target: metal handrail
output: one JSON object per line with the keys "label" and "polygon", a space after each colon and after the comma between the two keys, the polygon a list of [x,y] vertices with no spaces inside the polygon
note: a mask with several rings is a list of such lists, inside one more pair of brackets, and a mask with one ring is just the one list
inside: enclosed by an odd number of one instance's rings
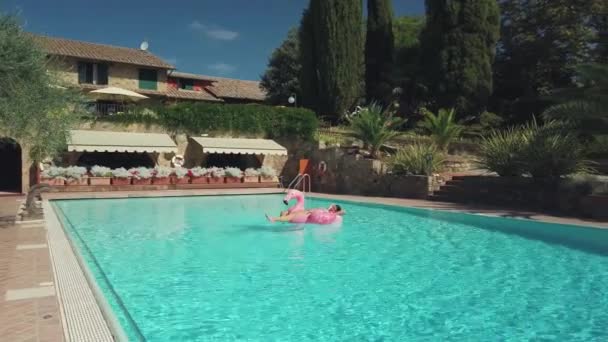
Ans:
{"label": "metal handrail", "polygon": [[305,173],[304,174],[300,173],[290,182],[290,183],[285,190],[286,191],[290,190],[291,189],[297,189],[302,183],[302,191],[306,193],[308,188],[308,192],[311,192],[311,179],[309,174]]}

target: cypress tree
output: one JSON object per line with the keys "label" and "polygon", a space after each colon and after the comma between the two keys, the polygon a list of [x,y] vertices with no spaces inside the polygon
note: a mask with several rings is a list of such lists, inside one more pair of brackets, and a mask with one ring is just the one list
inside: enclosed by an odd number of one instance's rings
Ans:
{"label": "cypress tree", "polygon": [[492,79],[492,66],[495,55],[496,44],[499,37],[500,27],[500,13],[499,6],[496,0],[460,0],[456,1],[434,0],[426,0],[426,26],[422,36],[423,52],[423,62],[428,84],[437,106],[442,107],[455,107],[460,117],[483,112],[493,88]]}
{"label": "cypress tree", "polygon": [[392,21],[393,14],[392,9],[391,0],[367,0],[367,6],[368,10],[366,42],[365,49],[365,76],[366,94],[368,101],[378,101],[382,102],[391,96],[393,82],[391,73],[393,72],[394,39]]}
{"label": "cypress tree", "polygon": [[363,55],[362,4],[360,0],[311,0],[309,7],[304,13],[300,29],[301,55],[302,68],[301,81],[303,104],[316,110],[318,114],[327,116],[334,121],[354,105],[360,97],[362,88],[364,61]]}
{"label": "cypress tree", "polygon": [[299,51],[300,71],[299,79],[301,95],[298,100],[303,106],[316,111],[318,110],[317,100],[319,95],[318,90],[318,76],[315,48],[315,42],[313,16],[314,4],[311,2],[310,6],[304,11],[298,33],[300,47]]}

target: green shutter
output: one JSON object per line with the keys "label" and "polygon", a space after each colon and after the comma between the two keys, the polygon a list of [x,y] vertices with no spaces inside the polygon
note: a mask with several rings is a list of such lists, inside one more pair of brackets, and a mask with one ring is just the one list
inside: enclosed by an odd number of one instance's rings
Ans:
{"label": "green shutter", "polygon": [[157,90],[157,70],[153,69],[139,69],[139,89]]}

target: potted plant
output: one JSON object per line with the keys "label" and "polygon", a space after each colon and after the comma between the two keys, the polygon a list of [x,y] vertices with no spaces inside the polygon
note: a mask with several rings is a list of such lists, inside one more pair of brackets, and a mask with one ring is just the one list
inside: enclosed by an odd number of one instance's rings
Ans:
{"label": "potted plant", "polygon": [[277,172],[271,167],[265,166],[259,169],[260,177],[260,181],[263,182],[272,182],[274,183],[278,182]]}
{"label": "potted plant", "polygon": [[152,179],[152,184],[159,185],[167,185],[171,184],[171,181],[170,176],[172,175],[173,171],[171,168],[162,166],[156,166],[152,171],[153,178]]}
{"label": "potted plant", "polygon": [[41,173],[41,183],[45,183],[52,186],[56,186],[65,185],[65,169],[61,167],[50,166]]}
{"label": "potted plant", "polygon": [[176,184],[188,184],[190,179],[189,172],[189,170],[185,168],[181,167],[177,167],[173,169],[173,183]]}
{"label": "potted plant", "polygon": [[203,184],[208,183],[208,170],[205,168],[199,167],[195,167],[187,171],[191,180],[192,185],[193,184]]}
{"label": "potted plant", "polygon": [[121,168],[123,167],[112,170],[112,175],[111,184],[114,185],[130,185],[132,176],[131,172],[130,172],[124,168]]}
{"label": "potted plant", "polygon": [[111,185],[112,170],[110,168],[96,165],[90,169],[91,176],[89,178],[89,185]]}
{"label": "potted plant", "polygon": [[151,179],[153,175],[151,170],[145,167],[139,167],[137,168],[133,168],[129,169],[130,174],[131,172],[132,178],[132,184],[135,185],[150,185],[152,180],[153,179]]}
{"label": "potted plant", "polygon": [[238,168],[233,167],[229,167],[225,169],[225,173],[226,183],[241,183],[242,177],[242,171]]}
{"label": "potted plant", "polygon": [[207,170],[207,175],[206,175],[208,183],[213,184],[224,183],[225,171],[223,168],[216,167],[212,167],[208,169]]}
{"label": "potted plant", "polygon": [[259,183],[259,179],[260,173],[259,171],[253,168],[248,168],[244,171],[244,175],[243,182],[246,183]]}
{"label": "potted plant", "polygon": [[74,166],[70,166],[65,169],[66,181],[66,185],[88,185],[87,169],[84,167]]}

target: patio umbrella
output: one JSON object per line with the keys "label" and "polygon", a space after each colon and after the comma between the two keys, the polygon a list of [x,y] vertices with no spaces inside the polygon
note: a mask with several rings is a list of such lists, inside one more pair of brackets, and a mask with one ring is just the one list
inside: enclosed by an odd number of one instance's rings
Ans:
{"label": "patio umbrella", "polygon": [[121,102],[132,101],[138,101],[142,99],[147,99],[148,97],[130,90],[125,89],[117,87],[109,87],[105,88],[99,89],[89,92],[92,96],[99,100],[104,100]]}

